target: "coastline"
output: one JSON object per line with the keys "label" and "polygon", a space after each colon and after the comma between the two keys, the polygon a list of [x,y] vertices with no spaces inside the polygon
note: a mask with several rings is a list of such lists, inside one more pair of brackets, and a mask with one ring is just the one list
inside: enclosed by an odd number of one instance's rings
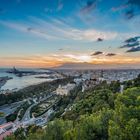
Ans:
{"label": "coastline", "polygon": [[62,85],[67,83],[73,79],[71,77],[67,77],[67,78],[52,80],[54,81],[47,81],[32,85],[28,86],[18,90],[19,91],[15,91],[11,93],[4,94],[0,94],[0,106],[7,104],[10,104],[15,102],[22,101],[22,100],[32,98],[32,99],[38,97],[42,95],[45,95],[56,90],[56,89],[59,85],[60,84]]}
{"label": "coastline", "polygon": [[[14,89],[19,90],[26,87],[30,85],[39,84],[46,81],[55,80],[53,79],[59,78],[59,77],[50,71],[46,70],[47,71],[43,70],[45,71],[38,69],[23,69],[25,68],[15,69],[5,68],[5,69],[0,68],[0,91],[4,90],[11,91],[9,90],[14,91],[16,90]],[[6,80],[3,78],[8,77],[8,80]],[[46,77],[47,78],[42,78],[42,77]]]}
{"label": "coastline", "polygon": [[[0,87],[0,94],[10,93],[17,92],[21,90],[25,90],[24,89],[29,87],[32,86],[37,86],[44,83],[49,82],[51,82],[58,79],[51,79],[47,80],[46,78],[46,81],[44,81],[36,83],[30,85],[24,86],[20,88],[6,89],[4,90],[3,88],[1,91],[1,87],[5,85],[8,80]],[[9,80],[10,80],[10,79],[9,78]]]}
{"label": "coastline", "polygon": [[3,76],[5,77],[0,77],[0,90],[1,88],[1,87],[5,85],[8,80],[13,79],[14,78],[7,76]]}
{"label": "coastline", "polygon": [[23,90],[30,87],[37,86],[38,86],[45,83],[50,82],[57,80],[58,79],[51,79],[53,80],[44,81],[36,83],[26,86],[23,87],[19,89],[17,89],[17,92],[21,90]]}

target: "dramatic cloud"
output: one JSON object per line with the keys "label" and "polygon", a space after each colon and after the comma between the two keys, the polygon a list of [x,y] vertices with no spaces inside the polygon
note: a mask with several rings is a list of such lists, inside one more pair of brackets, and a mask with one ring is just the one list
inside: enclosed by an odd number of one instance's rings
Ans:
{"label": "dramatic cloud", "polygon": [[139,41],[137,41],[133,43],[126,44],[120,47],[121,48],[129,48],[134,47],[139,45]]}
{"label": "dramatic cloud", "polygon": [[87,4],[82,8],[80,12],[83,14],[85,14],[89,13],[96,8],[97,2],[97,0],[89,0],[85,3]]}
{"label": "dramatic cloud", "polygon": [[57,50],[62,51],[65,49],[61,48]]}
{"label": "dramatic cloud", "polygon": [[109,56],[109,57],[117,55],[114,53],[109,53],[105,55],[108,56]]}
{"label": "dramatic cloud", "polygon": [[44,8],[44,12],[51,13],[56,13],[62,10],[64,6],[64,4],[63,0],[57,0],[56,5],[51,7],[48,7],[48,6]]}
{"label": "dramatic cloud", "polygon": [[[72,31],[74,36],[77,38],[79,38],[79,40],[84,40],[85,39],[91,41],[97,41],[97,39],[98,38],[100,38],[101,34],[103,38],[107,40],[111,40],[117,38],[118,34],[114,32],[105,31],[107,32],[91,29],[87,29],[89,30],[74,30]],[[99,39],[98,41],[101,41],[103,39]]]}
{"label": "dramatic cloud", "polygon": [[95,56],[103,54],[106,54],[105,56],[109,56],[109,57],[117,55],[118,54],[112,53],[107,53],[107,55],[105,52],[98,51],[94,52],[91,56]]}
{"label": "dramatic cloud", "polygon": [[97,40],[98,42],[102,42],[104,40],[102,38],[98,38]]}
{"label": "dramatic cloud", "polygon": [[140,40],[139,42],[140,36],[135,36],[137,37],[132,37],[124,41],[125,44],[119,48],[131,48],[125,52],[133,52],[140,51],[139,48],[140,50],[140,45],[139,47],[140,43]]}
{"label": "dramatic cloud", "polygon": [[58,11],[62,10],[64,5],[62,0],[58,0],[58,5],[57,9]]}
{"label": "dramatic cloud", "polygon": [[[23,67],[27,67],[27,66],[32,68],[35,67],[53,67],[63,65],[61,64],[75,63],[76,66],[78,62],[79,63],[86,64],[87,63],[101,65],[99,64],[106,66],[108,69],[109,67],[109,66],[118,64],[118,66],[121,64],[131,64],[132,67],[132,64],[135,64],[135,66],[140,63],[140,59],[139,58],[123,57],[125,56],[119,57],[112,57],[111,59],[106,57],[102,57],[94,58],[86,54],[53,54],[45,55],[37,54],[39,55],[27,56],[29,57],[22,55],[24,56],[17,56],[13,57],[7,56],[4,57],[0,56],[0,66],[11,66],[11,68],[14,64],[14,66]],[[89,68],[86,65],[85,66],[85,68]],[[96,65],[95,66],[97,69]],[[69,67],[72,68],[74,67]]]}
{"label": "dramatic cloud", "polygon": [[59,38],[48,34],[47,31],[41,30],[42,29],[38,29],[31,27],[27,27],[27,25],[19,24],[11,22],[4,21],[0,21],[0,24],[4,26],[8,26],[6,27],[17,30],[24,33],[30,33],[41,38],[48,39],[57,39]]}
{"label": "dramatic cloud", "polygon": [[130,38],[126,40],[125,39],[125,43],[133,43],[137,41],[140,37],[140,36],[137,36],[135,37]]}
{"label": "dramatic cloud", "polygon": [[134,47],[126,51],[127,52],[136,52],[140,51],[140,46],[136,47]]}
{"label": "dramatic cloud", "polygon": [[30,26],[29,28],[28,26],[27,31],[32,31],[33,30]]}
{"label": "dramatic cloud", "polygon": [[123,4],[123,0],[121,5],[117,7],[113,7],[111,10],[114,12],[122,11],[124,14],[126,19],[130,19],[129,20],[135,17],[135,16],[140,14],[140,0],[128,0],[124,3]]}
{"label": "dramatic cloud", "polygon": [[99,51],[97,51],[92,54],[91,55],[91,56],[103,54],[103,52]]}
{"label": "dramatic cloud", "polygon": [[126,5],[121,5],[118,7],[113,7],[110,9],[114,12],[116,12],[126,9],[128,6],[128,4],[124,4]]}
{"label": "dramatic cloud", "polygon": [[92,61],[92,57],[86,54],[76,54],[78,55],[72,54],[66,54],[61,57],[63,58],[69,58],[67,59],[72,60],[76,62],[91,62]]}
{"label": "dramatic cloud", "polygon": [[[113,7],[111,8],[112,12],[117,12],[122,11],[124,14],[126,19],[131,19],[137,15],[139,15],[140,13],[140,0],[125,0],[127,1],[122,1],[122,3],[117,7]],[[101,1],[99,0],[90,0],[86,1],[86,2],[80,12],[82,13],[80,14],[88,14],[92,13],[93,10],[97,8],[97,4]]]}
{"label": "dramatic cloud", "polygon": [[128,19],[130,19],[134,17],[135,15],[134,11],[135,10],[131,9],[127,11],[126,10],[125,17]]}
{"label": "dramatic cloud", "polygon": [[127,44],[120,47],[121,48],[129,48],[138,46],[140,44],[137,40],[137,42]]}
{"label": "dramatic cloud", "polygon": [[126,11],[125,15],[127,19],[131,19],[137,15],[140,14],[140,0],[128,0],[127,5],[128,3],[129,9],[130,10]]}
{"label": "dramatic cloud", "polygon": [[140,9],[140,0],[128,0],[128,4],[129,4],[133,6],[138,6]]}
{"label": "dramatic cloud", "polygon": [[[73,27],[70,26],[61,20],[55,19],[53,19],[48,22],[45,20],[40,19],[31,17],[31,22],[30,22],[26,24],[17,23],[6,21],[0,21],[0,25],[1,24],[4,26],[8,26],[6,27],[10,28],[26,33],[28,32],[34,35],[41,37],[45,39],[59,39],[64,40],[68,39],[79,41],[88,41],[92,42],[93,41],[97,41],[97,37],[98,39],[98,41],[102,41],[102,39],[103,38],[106,40],[111,40],[119,38],[120,38],[125,35],[124,34],[116,32],[106,31],[102,31],[94,29],[80,29]],[[28,26],[28,25],[33,25],[29,27]],[[101,37],[102,35],[102,38],[100,38]]]}

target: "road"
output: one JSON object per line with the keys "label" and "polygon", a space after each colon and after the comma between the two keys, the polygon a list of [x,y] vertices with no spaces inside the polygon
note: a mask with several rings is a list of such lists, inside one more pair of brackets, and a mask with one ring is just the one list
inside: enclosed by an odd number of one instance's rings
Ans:
{"label": "road", "polygon": [[17,108],[21,106],[22,103],[23,105],[24,101],[19,101],[21,102],[16,102],[8,105],[8,104],[1,106],[0,107],[0,112],[4,113],[5,116],[7,116],[11,114],[15,111],[17,110]]}
{"label": "road", "polygon": [[30,114],[31,108],[38,104],[39,103],[35,103],[29,107],[26,111],[21,121],[23,122],[27,121],[31,119],[30,116]]}
{"label": "road", "polygon": [[41,100],[37,103],[32,104],[26,111],[21,121],[22,122],[23,122],[27,121],[31,119],[30,116],[30,112],[32,108],[41,102],[44,101],[53,96],[54,95],[50,95],[42,99],[39,99]]}

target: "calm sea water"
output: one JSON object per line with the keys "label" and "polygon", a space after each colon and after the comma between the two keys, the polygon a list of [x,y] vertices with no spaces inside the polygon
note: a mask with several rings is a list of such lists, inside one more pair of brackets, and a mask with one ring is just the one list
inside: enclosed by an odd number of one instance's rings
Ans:
{"label": "calm sea water", "polygon": [[[51,81],[53,79],[46,79],[34,78],[37,76],[46,76],[46,74],[33,75],[29,76],[17,77],[16,75],[5,72],[10,69],[8,69],[0,68],[0,77],[7,76],[14,78],[9,80],[8,80],[5,85],[1,87],[1,90],[11,89],[9,90],[16,89],[20,89],[26,87],[30,85],[32,85],[47,81]],[[36,69],[18,69],[21,70],[27,70],[32,71],[30,70],[41,72],[39,71],[44,71],[46,70]]]}

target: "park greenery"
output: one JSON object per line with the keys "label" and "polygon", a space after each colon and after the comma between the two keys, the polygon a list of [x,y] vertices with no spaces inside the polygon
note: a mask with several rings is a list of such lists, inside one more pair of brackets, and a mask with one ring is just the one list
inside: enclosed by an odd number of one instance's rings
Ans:
{"label": "park greenery", "polygon": [[0,117],[4,117],[5,116],[3,112],[0,112]]}
{"label": "park greenery", "polygon": [[59,102],[60,98],[61,97],[57,96],[53,95],[55,96],[51,97],[50,98],[43,101],[39,103],[33,107],[31,109],[30,116],[33,117],[31,116],[38,117],[44,114],[45,113],[51,108],[55,105],[55,103]]}
{"label": "park greenery", "polygon": [[5,139],[6,140],[140,140],[140,81],[140,76],[134,80],[130,81],[124,82],[125,89],[123,93],[119,93],[119,88],[122,83],[118,82],[113,82],[110,84],[103,82],[99,85],[83,93],[78,90],[72,93],[71,95],[61,98],[61,102],[57,105],[62,109],[67,108],[68,110],[64,112],[64,110],[56,116],[47,124],[46,128],[43,129],[39,127],[35,126],[30,126],[26,131],[22,129],[18,129],[15,133]]}

